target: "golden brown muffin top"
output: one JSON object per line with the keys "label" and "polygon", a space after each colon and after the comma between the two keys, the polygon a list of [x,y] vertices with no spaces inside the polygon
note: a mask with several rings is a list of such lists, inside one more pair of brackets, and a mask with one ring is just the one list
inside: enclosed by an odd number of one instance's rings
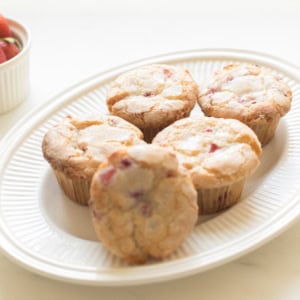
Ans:
{"label": "golden brown muffin top", "polygon": [[206,87],[201,90],[199,96],[198,101],[204,113],[208,116],[230,118],[234,118],[246,122],[260,118],[273,118],[278,115],[283,116],[290,110],[292,98],[292,92],[287,84],[277,75],[272,74],[264,68],[257,65],[249,64],[231,64],[226,66],[221,70],[215,73],[213,77]]}
{"label": "golden brown muffin top", "polygon": [[191,76],[188,70],[171,65],[159,64],[149,65],[138,68],[125,73],[116,78],[108,91],[107,98],[108,109],[112,114],[117,115],[131,122],[140,128],[152,127],[156,128],[185,116],[191,111],[195,104],[198,96],[198,88],[196,83]]}
{"label": "golden brown muffin top", "polygon": [[191,117],[177,121],[163,130],[154,138],[153,143],[173,150],[176,154],[181,165],[191,176],[196,188],[212,188],[224,186],[240,180],[251,174],[259,164],[259,156],[261,153],[261,146],[254,132],[247,126],[237,120],[198,116],[200,117]]}

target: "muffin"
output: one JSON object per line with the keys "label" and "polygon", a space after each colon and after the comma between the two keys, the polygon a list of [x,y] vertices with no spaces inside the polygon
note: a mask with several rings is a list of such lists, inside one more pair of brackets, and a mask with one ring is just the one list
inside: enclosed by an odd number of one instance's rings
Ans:
{"label": "muffin", "polygon": [[198,117],[188,118],[177,121],[163,130],[154,138],[153,143],[173,150],[177,155],[181,167],[190,175],[198,193],[198,200],[199,210],[201,214],[209,214],[221,211],[233,205],[239,201],[247,177],[252,174],[259,164],[259,156],[261,153],[261,147],[256,135],[249,127],[237,120],[202,116]]}
{"label": "muffin", "polygon": [[43,154],[46,160],[50,163],[59,184],[66,195],[75,202],[83,205],[87,205],[89,198],[89,190],[92,177],[100,163],[104,162],[111,153],[118,149],[138,144],[145,143],[143,140],[143,135],[141,131],[133,125],[118,117],[98,114],[99,115],[88,115],[80,117],[67,116],[58,124],[49,130],[43,138],[42,147]]}
{"label": "muffin", "polygon": [[264,147],[273,137],[280,119],[290,110],[292,98],[292,92],[287,84],[277,76],[272,74],[263,68],[257,65],[247,64],[231,64],[226,66],[220,71],[215,73],[213,78],[209,84],[199,94],[198,102],[203,111],[206,116],[237,119],[249,126],[257,135],[259,140]]}
{"label": "muffin", "polygon": [[143,131],[146,141],[150,142],[157,132],[177,120],[188,116],[195,105],[198,95],[198,88],[196,83],[191,76],[188,70],[169,65],[162,65],[156,64],[141,67],[130,71],[120,76],[112,83],[107,95],[107,105],[111,114],[119,116],[135,125]]}
{"label": "muffin", "polygon": [[194,227],[198,217],[197,194],[190,177],[179,169],[176,155],[165,149],[154,145],[146,144],[132,147],[114,152],[105,163],[101,164],[93,177],[91,188],[90,210],[94,227],[99,240],[114,254],[130,263],[144,263],[149,258],[161,259],[171,254],[182,244]]}

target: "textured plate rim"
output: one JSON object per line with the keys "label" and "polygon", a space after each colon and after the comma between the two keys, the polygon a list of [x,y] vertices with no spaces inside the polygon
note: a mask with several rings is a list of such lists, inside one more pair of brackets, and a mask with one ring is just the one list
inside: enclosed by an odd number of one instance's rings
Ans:
{"label": "textured plate rim", "polygon": [[[210,254],[209,259],[204,263],[182,268],[180,272],[170,273],[178,266],[185,265],[186,260],[191,258],[182,258],[175,261],[167,262],[162,263],[165,271],[158,274],[154,271],[158,266],[151,265],[126,268],[126,271],[118,269],[107,272],[92,273],[79,271],[70,271],[66,269],[59,273],[55,267],[51,267],[48,263],[44,264],[39,261],[39,265],[36,264],[35,258],[21,251],[7,240],[2,232],[2,222],[0,219],[0,244],[2,252],[16,263],[30,270],[50,278],[81,284],[110,286],[111,285],[132,285],[159,282],[184,277],[189,275],[196,274],[233,260],[257,248],[278,235],[296,222],[300,214],[300,201],[294,201],[290,206],[273,216],[268,222],[273,224],[268,229],[266,225],[246,236],[240,238],[244,240],[243,247],[235,245],[238,242],[228,243],[223,249],[222,256],[218,248]],[[152,57],[127,64],[94,75],[70,87],[59,94],[51,98],[23,117],[3,138],[0,142],[0,170],[0,174],[5,168],[6,160],[5,158],[11,154],[11,149],[15,148],[18,140],[28,134],[44,119],[46,115],[50,115],[56,110],[63,106],[75,96],[100,82],[104,83],[106,78],[108,78],[140,65],[153,63],[177,61],[181,59],[205,58],[226,59],[234,59],[248,61],[254,60],[270,66],[278,68],[287,74],[292,78],[299,82],[299,69],[290,63],[277,57],[261,53],[244,50],[220,49],[204,49],[200,50],[194,50],[171,53]],[[291,198],[300,200],[299,192]],[[226,255],[223,254],[226,248]]]}

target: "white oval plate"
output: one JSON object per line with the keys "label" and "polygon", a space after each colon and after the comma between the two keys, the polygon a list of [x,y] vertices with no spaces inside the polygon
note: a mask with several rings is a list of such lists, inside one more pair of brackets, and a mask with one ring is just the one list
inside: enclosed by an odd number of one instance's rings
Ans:
{"label": "white oval plate", "polygon": [[[23,266],[37,273],[57,279],[83,284],[106,285],[129,285],[162,281],[182,277],[206,270],[234,259],[256,248],[280,233],[300,215],[300,187],[299,183],[300,151],[300,122],[299,118],[300,106],[300,82],[298,70],[287,62],[265,55],[251,52],[214,49],[216,50],[197,50],[165,55],[143,60],[98,74],[72,87],[47,102],[20,121],[0,143],[0,241],[3,252]],[[87,208],[78,206],[64,197],[55,180],[51,170],[41,153],[41,141],[47,129],[67,114],[78,114],[97,110],[106,113],[105,94],[109,82],[119,74],[133,68],[149,63],[168,63],[187,67],[200,84],[211,75],[213,71],[228,63],[236,61],[258,63],[280,74],[293,90],[294,96],[292,108],[286,117],[282,119],[275,137],[269,145],[264,148],[261,165],[257,171],[248,181],[240,203],[220,214],[201,220],[187,240],[172,256],[163,261],[152,261],[142,266],[130,266],[109,253],[96,239],[89,216]],[[195,109],[192,114],[196,114],[200,111]]]}

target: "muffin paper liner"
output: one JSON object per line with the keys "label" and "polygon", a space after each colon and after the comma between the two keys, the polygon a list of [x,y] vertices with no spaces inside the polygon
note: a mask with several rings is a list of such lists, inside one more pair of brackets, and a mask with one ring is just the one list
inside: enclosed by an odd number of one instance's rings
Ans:
{"label": "muffin paper liner", "polygon": [[89,197],[89,192],[91,181],[92,180],[73,178],[71,178],[67,176],[62,172],[57,170],[53,170],[57,180],[60,186],[64,192],[67,197],[73,201],[81,205],[88,205]]}
{"label": "muffin paper liner", "polygon": [[273,119],[268,122],[257,122],[252,124],[250,123],[248,124],[246,123],[256,134],[262,146],[264,146],[268,144],[273,137],[277,128],[278,124],[280,120],[280,116],[277,116],[277,117]]}
{"label": "muffin paper liner", "polygon": [[240,199],[241,194],[245,183],[245,178],[239,181],[230,185],[220,187],[216,188],[202,189],[197,189],[198,194],[198,198],[199,214],[202,215],[216,213],[226,209],[232,206],[237,203]]}

